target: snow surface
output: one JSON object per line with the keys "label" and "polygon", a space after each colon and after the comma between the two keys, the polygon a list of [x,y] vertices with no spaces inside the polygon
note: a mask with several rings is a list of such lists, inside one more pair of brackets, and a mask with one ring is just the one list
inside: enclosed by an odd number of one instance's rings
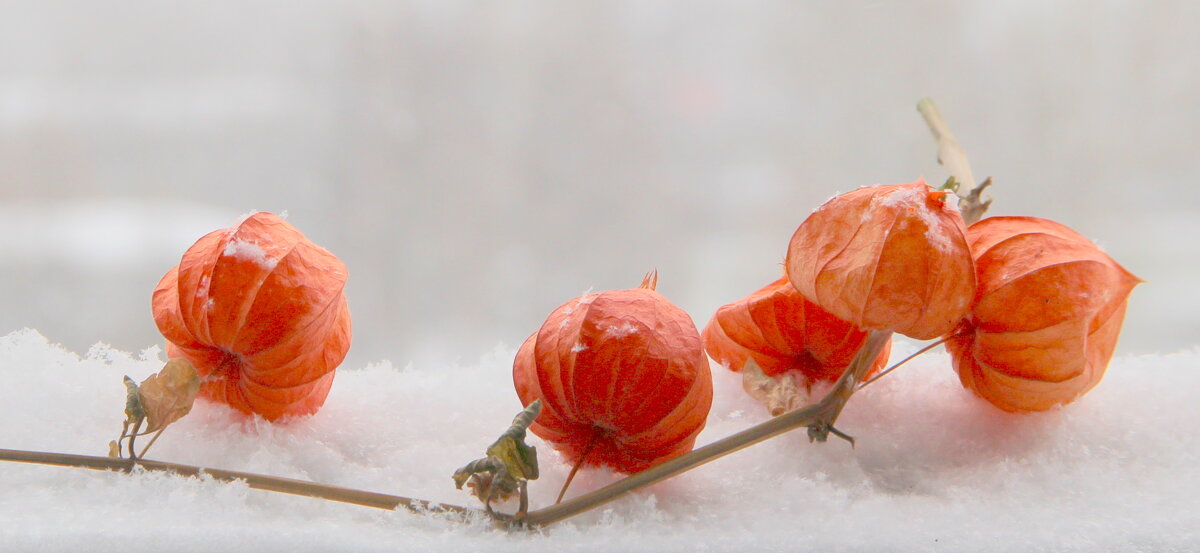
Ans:
{"label": "snow surface", "polygon": [[[1026,417],[999,412],[960,388],[944,353],[925,355],[852,399],[838,426],[858,439],[857,449],[841,441],[809,445],[803,431],[777,438],[538,533],[503,533],[482,522],[464,526],[440,519],[252,490],[242,485],[148,473],[130,475],[0,462],[0,551],[554,551],[1200,551],[1200,439],[1194,429],[1200,418],[1200,350],[1175,354],[1117,358],[1099,388],[1068,408]],[[509,378],[513,349],[501,346],[472,366],[399,368],[385,362],[341,369],[325,407],[316,416],[277,425],[242,417],[219,405],[200,403],[155,444],[150,457],[176,462],[285,476],[459,504],[474,500],[452,487],[453,469],[479,456],[520,408]],[[98,345],[82,357],[54,345],[35,331],[25,330],[0,338],[0,447],[103,455],[121,428],[125,373],[138,380],[159,369],[163,360],[157,347],[135,356]],[[737,377],[714,366],[715,398],[708,426],[698,442],[707,443],[764,419],[767,415],[742,393]],[[541,453],[542,479],[532,483],[532,506],[549,505],[569,469],[540,439],[530,438]],[[571,495],[615,480],[609,471],[586,470],[576,478]],[[914,350],[913,343],[898,342],[892,353],[896,360]]]}
{"label": "snow surface", "polygon": [[605,332],[607,335],[618,339],[627,337],[638,332],[638,329],[632,322],[626,321],[619,325],[611,325],[606,328]]}

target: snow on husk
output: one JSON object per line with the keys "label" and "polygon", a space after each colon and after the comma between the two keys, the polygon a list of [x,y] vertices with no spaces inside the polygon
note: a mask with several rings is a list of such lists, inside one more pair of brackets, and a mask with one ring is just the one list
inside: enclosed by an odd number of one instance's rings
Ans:
{"label": "snow on husk", "polygon": [[[1117,358],[1102,385],[1077,403],[1052,412],[1022,416],[1000,412],[960,388],[944,353],[925,355],[852,400],[838,426],[858,439],[856,449],[841,441],[810,445],[802,431],[756,446],[562,524],[531,534],[497,532],[481,521],[466,526],[434,518],[252,490],[242,485],[148,473],[130,475],[0,462],[0,551],[556,551],[1200,551],[1200,441],[1193,427],[1200,418],[1200,350],[1176,354]],[[471,505],[473,499],[454,489],[449,475],[456,467],[480,455],[520,408],[509,377],[513,348],[499,348],[470,366],[400,368],[385,362],[341,369],[325,407],[315,416],[282,424],[247,419],[223,407],[203,402],[159,439],[150,457],[176,462],[279,475],[446,502]],[[138,380],[159,369],[163,360],[157,348],[133,355],[98,345],[81,357],[26,329],[0,338],[0,447],[102,455],[121,428],[125,373]],[[699,442],[704,444],[766,418],[726,370],[714,366],[716,396],[708,425]],[[541,453],[542,479],[532,483],[532,506],[549,505],[569,469],[542,441],[532,438]],[[575,479],[573,495],[615,480],[609,471],[588,470]],[[895,360],[915,349],[903,341],[893,350]]]}

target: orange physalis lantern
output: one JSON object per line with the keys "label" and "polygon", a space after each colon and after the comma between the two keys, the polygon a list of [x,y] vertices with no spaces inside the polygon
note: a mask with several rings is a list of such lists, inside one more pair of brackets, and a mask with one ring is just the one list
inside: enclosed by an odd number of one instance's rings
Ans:
{"label": "orange physalis lantern", "polygon": [[1084,237],[1057,222],[1031,217],[990,217],[971,226],[968,233],[975,259],[979,285],[974,306],[962,327],[946,344],[963,385],[996,406],[1009,411],[1039,411],[1070,402],[1094,387],[1101,379],[1114,350],[1131,290],[1140,281]]}
{"label": "orange physalis lantern", "polygon": [[540,398],[544,408],[530,429],[558,449],[570,463],[592,465],[606,465],[625,473],[637,472],[691,450],[711,408],[712,380],[696,327],[688,315],[655,291],[656,276],[649,276],[639,288],[588,294],[567,302],[553,311],[538,331],[526,340],[517,353],[513,370],[514,384],[524,406]]}
{"label": "orange physalis lantern", "polygon": [[866,330],[893,331],[918,339],[932,339],[951,331],[967,312],[974,294],[975,278],[963,220],[957,210],[946,202],[946,192],[931,189],[922,179],[910,184],[867,186],[832,198],[811,214],[796,231],[789,245],[786,262],[788,278],[801,294],[835,316]]}
{"label": "orange physalis lantern", "polygon": [[[705,349],[714,360],[734,371],[741,371],[748,360],[753,359],[766,375],[772,377],[788,373],[797,376],[801,383],[809,386],[816,381],[836,381],[866,340],[866,332],[830,314],[799,294],[786,278],[780,278],[743,299],[719,308],[702,333]],[[875,361],[869,373],[878,372],[886,363],[890,353],[890,345],[885,347]]]}
{"label": "orange physalis lantern", "polygon": [[152,304],[155,321],[167,342],[167,357],[189,359],[203,379],[200,396],[270,420],[314,413],[325,401],[337,367],[346,355],[351,339],[351,321],[343,290],[348,274],[345,266],[333,254],[309,241],[300,231],[273,213],[255,213],[233,227],[206,234],[185,252],[179,265],[167,272],[154,291]]}

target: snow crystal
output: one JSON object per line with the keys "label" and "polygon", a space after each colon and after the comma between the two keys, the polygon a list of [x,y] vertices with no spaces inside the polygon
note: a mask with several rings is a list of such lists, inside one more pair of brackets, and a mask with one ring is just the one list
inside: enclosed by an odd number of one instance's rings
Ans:
{"label": "snow crystal", "polygon": [[577,341],[570,350],[576,353],[584,351],[588,349],[586,345],[581,342]]}
{"label": "snow crystal", "polygon": [[877,195],[872,198],[872,205],[882,207],[896,207],[905,206],[910,207],[923,205],[925,190],[918,187],[902,187],[886,195]]}
{"label": "snow crystal", "polygon": [[143,349],[138,355],[137,359],[143,361],[148,361],[161,362],[159,358],[163,350],[161,346],[156,344]]}
{"label": "snow crystal", "polygon": [[211,280],[211,276],[207,274],[201,276],[201,278],[196,289],[195,296],[198,299],[204,297],[208,293]]}
{"label": "snow crystal", "polygon": [[953,252],[953,242],[949,235],[950,229],[939,221],[933,211],[929,209],[922,202],[915,210],[918,216],[926,224],[926,237],[939,251],[946,252]]}
{"label": "snow crystal", "polygon": [[566,316],[560,321],[559,326],[560,329],[565,327],[572,322],[570,315],[572,315],[576,307],[589,305],[595,300],[598,295],[585,292],[584,294],[577,298],[563,309],[562,313]]}
{"label": "snow crystal", "polygon": [[917,216],[924,224],[926,228],[926,237],[934,247],[943,252],[953,252],[953,242],[948,229],[940,223],[935,214],[927,205],[925,199],[926,189],[915,187],[913,188],[901,188],[885,195],[878,195],[872,198],[870,209],[864,210],[861,220],[866,223],[877,208],[892,207],[906,208]]}
{"label": "snow crystal", "polygon": [[612,325],[606,328],[606,335],[619,339],[628,336],[637,332],[638,328],[630,322],[626,321],[619,325]]}
{"label": "snow crystal", "polygon": [[238,217],[237,221],[229,228],[230,234],[236,232],[236,229],[242,225],[246,220],[261,212],[258,210],[251,210],[251,211],[244,213]]}
{"label": "snow crystal", "polygon": [[239,240],[230,240],[223,251],[223,255],[233,257],[237,259],[254,262],[265,269],[270,270],[274,269],[278,262],[278,259],[267,256],[261,246],[252,242]]}
{"label": "snow crystal", "polygon": [[597,294],[590,294],[590,288],[563,309],[562,313],[565,315],[571,315],[576,307],[589,305],[596,299]]}
{"label": "snow crystal", "polygon": [[[1200,349],[1178,354],[1116,358],[1101,386],[1074,404],[1045,413],[1018,415],[1001,412],[961,388],[945,353],[926,354],[864,390],[849,402],[837,427],[858,439],[855,448],[838,439],[811,445],[802,430],[783,435],[618,500],[598,510],[533,533],[495,531],[483,520],[464,526],[436,518],[252,490],[244,484],[150,473],[124,474],[0,462],[0,550],[9,551],[480,551],[566,552],[581,551],[943,551],[1002,552],[1045,551],[1199,551],[1200,433],[1179,431],[1199,423]],[[154,459],[284,476],[463,505],[475,502],[449,480],[454,468],[479,457],[521,408],[511,382],[512,348],[499,348],[472,365],[399,368],[387,362],[340,369],[326,405],[316,415],[276,425],[203,401],[162,435],[149,454]],[[121,375],[141,380],[163,364],[155,350],[139,358],[105,347],[84,358],[52,344],[33,330],[0,337],[0,448],[103,455],[120,430],[125,398]],[[769,418],[742,390],[739,375],[714,366],[714,405],[697,445],[706,444]],[[530,483],[532,509],[550,505],[571,467],[545,441],[529,434],[540,455],[541,478]],[[617,480],[609,469],[585,469],[576,476],[568,498]],[[894,360],[913,352],[916,345],[900,339],[893,348]],[[512,500],[497,506],[509,513],[516,507]]]}
{"label": "snow crystal", "polygon": [[[842,195],[839,191],[835,191],[835,193],[825,201],[812,210],[812,213],[816,213],[825,209],[831,202],[837,198]],[[863,186],[859,188],[864,188]]]}

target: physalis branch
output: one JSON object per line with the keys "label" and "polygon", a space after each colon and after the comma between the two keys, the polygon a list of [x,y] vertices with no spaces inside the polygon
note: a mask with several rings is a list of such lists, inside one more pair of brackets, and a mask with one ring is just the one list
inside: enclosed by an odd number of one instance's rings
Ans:
{"label": "physalis branch", "polygon": [[929,98],[923,98],[918,103],[917,109],[924,119],[933,135],[938,147],[937,152],[938,160],[952,176],[943,188],[954,192],[959,198],[959,207],[965,222],[969,225],[981,219],[993,200],[982,195],[983,191],[992,184],[991,176],[977,185],[966,152],[950,129],[933,100]]}

